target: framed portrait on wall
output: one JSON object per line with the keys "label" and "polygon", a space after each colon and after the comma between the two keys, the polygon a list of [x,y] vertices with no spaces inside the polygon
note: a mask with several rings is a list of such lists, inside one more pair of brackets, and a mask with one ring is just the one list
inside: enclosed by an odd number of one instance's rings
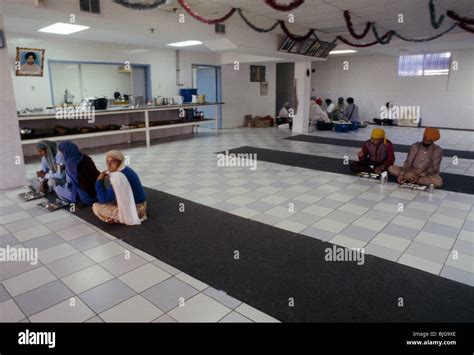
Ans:
{"label": "framed portrait on wall", "polygon": [[265,82],[266,80],[266,67],[264,66],[256,66],[252,65],[250,68],[250,81],[253,82]]}
{"label": "framed portrait on wall", "polygon": [[45,51],[44,49],[28,48],[23,48],[17,47],[16,58],[16,76],[37,76],[42,77],[44,68],[44,55]]}

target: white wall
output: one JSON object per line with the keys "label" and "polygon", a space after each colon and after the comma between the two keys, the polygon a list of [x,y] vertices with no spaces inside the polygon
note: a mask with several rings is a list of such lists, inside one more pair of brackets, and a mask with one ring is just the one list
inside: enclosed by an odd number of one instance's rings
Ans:
{"label": "white wall", "polygon": [[225,103],[223,107],[223,128],[227,128],[242,127],[245,115],[249,114],[257,116],[275,115],[276,85],[276,63],[263,63],[259,62],[258,65],[266,66],[266,79],[269,83],[268,96],[260,96],[260,83],[250,82],[250,64],[240,64],[240,70],[236,71],[233,64],[222,65],[222,85],[223,99]]}
{"label": "white wall", "polygon": [[[15,98],[13,94],[12,77],[13,67],[9,65],[9,56],[6,48],[0,48],[0,131],[1,153],[0,163],[2,167],[0,173],[0,190],[12,188],[26,184],[24,163],[17,120]],[[0,13],[0,28],[3,28],[3,17]]]}
{"label": "white wall", "polygon": [[[18,108],[35,107],[44,107],[52,104],[47,60],[61,60],[103,62],[122,62],[129,61],[135,64],[151,64],[152,92],[154,96],[175,96],[180,89],[176,86],[176,54],[174,50],[162,49],[151,49],[147,52],[136,51],[134,47],[75,40],[72,45],[69,41],[56,39],[52,40],[41,36],[34,37],[17,34],[7,34],[10,59],[13,67],[15,56],[15,47],[20,46],[45,49],[45,65],[43,77],[19,77],[13,76],[14,89]],[[250,64],[241,64],[239,71],[235,71],[233,65],[222,65],[222,93],[224,104],[223,109],[223,128],[231,128],[243,126],[243,118],[246,114],[259,115],[275,115],[276,63],[256,63],[266,66],[266,78],[269,83],[269,96],[260,96],[260,83],[250,83]],[[204,64],[219,65],[221,56],[212,53],[181,51],[180,60],[180,81],[183,87],[192,87],[192,64]],[[78,97],[79,93],[71,92]]]}
{"label": "white wall", "polygon": [[[459,62],[459,69],[451,72],[451,76],[413,77],[397,77],[398,57],[381,55],[369,56],[330,57],[327,62],[313,62],[313,68],[317,70],[312,79],[312,87],[317,95],[324,98],[330,98],[334,101],[341,96],[346,98],[350,96],[354,97],[360,109],[361,120],[371,120],[380,115],[380,107],[389,101],[398,106],[420,106],[422,121],[423,126],[474,129],[474,50],[453,50],[453,61]],[[343,61],[348,61],[349,70],[343,70]]]}
{"label": "white wall", "polygon": [[[45,49],[45,65],[43,77],[13,77],[13,84],[18,108],[33,107],[44,107],[52,104],[49,80],[49,72],[47,66],[47,60],[64,60],[98,62],[115,62],[120,63],[128,61],[134,64],[151,64],[152,92],[153,96],[176,96],[179,90],[176,84],[176,55],[174,50],[168,49],[151,49],[146,52],[136,51],[135,47],[74,40],[73,42],[37,36],[26,36],[7,33],[8,49],[12,67],[14,66],[16,47],[28,47]],[[207,64],[217,64],[218,60],[214,53],[201,53],[181,51],[181,81],[185,87],[190,87],[192,83],[191,68],[192,63]]]}

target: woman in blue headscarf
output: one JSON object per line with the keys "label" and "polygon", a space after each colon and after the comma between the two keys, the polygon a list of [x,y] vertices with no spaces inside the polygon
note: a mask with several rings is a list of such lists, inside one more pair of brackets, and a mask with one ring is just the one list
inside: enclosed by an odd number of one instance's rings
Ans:
{"label": "woman in blue headscarf", "polygon": [[64,158],[66,166],[66,177],[71,194],[69,202],[77,203],[81,203],[85,205],[91,205],[98,200],[96,198],[95,184],[96,180],[100,173],[97,169],[92,159],[88,156],[80,152],[79,148],[73,143],[69,141],[66,141],[59,144],[59,148]]}

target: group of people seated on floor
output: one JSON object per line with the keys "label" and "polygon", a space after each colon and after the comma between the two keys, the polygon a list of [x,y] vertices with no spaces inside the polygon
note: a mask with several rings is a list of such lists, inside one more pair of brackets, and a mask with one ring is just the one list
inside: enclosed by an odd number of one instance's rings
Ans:
{"label": "group of people seated on floor", "polygon": [[72,141],[62,141],[59,145],[54,142],[45,140],[38,143],[36,147],[38,153],[41,157],[41,164],[40,169],[36,174],[38,178],[31,181],[32,186],[39,191],[44,193],[55,192],[60,199],[69,203],[74,203],[76,207],[91,206],[94,214],[101,220],[109,224],[117,223],[129,225],[138,225],[147,219],[147,211],[146,194],[138,176],[133,169],[125,165],[125,157],[120,151],[114,150],[106,153],[106,159],[107,171],[99,172],[93,160],[87,155],[81,152]]}
{"label": "group of people seated on floor", "polygon": [[310,103],[310,121],[316,122],[316,128],[321,131],[332,130],[335,122],[344,123],[353,123],[360,124],[359,109],[354,100],[351,96],[345,100],[341,96],[335,106],[331,99],[325,99],[325,106],[322,99],[312,96]]}
{"label": "group of people seated on floor", "polygon": [[[321,97],[312,96],[310,100],[310,118],[309,116],[310,123],[315,123],[318,130],[332,130],[334,122],[360,123],[359,110],[358,106],[355,103],[354,98],[350,97],[345,100],[342,96],[338,99],[337,104],[334,104],[331,99],[326,99],[324,103]],[[283,119],[289,123],[290,130],[292,128],[292,118],[290,114],[290,102],[285,102],[282,107],[277,118]]]}
{"label": "group of people seated on floor", "polygon": [[440,175],[440,167],[443,155],[443,149],[435,143],[441,138],[439,130],[434,128],[426,128],[421,142],[417,142],[411,146],[406,160],[403,166],[394,165],[395,161],[395,157],[394,148],[392,142],[386,138],[385,131],[380,128],[374,128],[371,134],[371,139],[363,143],[361,151],[358,154],[358,161],[350,163],[350,168],[357,173],[365,172],[379,174],[386,171],[393,176],[397,177],[398,184],[409,183],[428,186],[432,185],[438,188],[442,186],[443,181]]}

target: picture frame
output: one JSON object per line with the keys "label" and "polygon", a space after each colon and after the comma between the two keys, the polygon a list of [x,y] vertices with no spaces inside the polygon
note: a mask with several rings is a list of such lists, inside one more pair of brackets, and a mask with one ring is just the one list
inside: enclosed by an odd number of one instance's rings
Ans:
{"label": "picture frame", "polygon": [[268,96],[269,92],[268,87],[268,82],[266,81],[264,82],[260,82],[260,95],[263,96]]}
{"label": "picture frame", "polygon": [[298,54],[302,55],[306,55],[315,42],[314,40],[308,40],[306,41],[305,41],[301,44],[299,49]]}
{"label": "picture frame", "polygon": [[313,44],[309,49],[307,53],[308,56],[314,56],[321,46],[321,42],[317,41],[313,43]]}
{"label": "picture frame", "polygon": [[250,81],[253,82],[265,82],[266,80],[266,67],[264,66],[257,66],[253,65],[251,66],[250,67]]}
{"label": "picture frame", "polygon": [[328,57],[330,52],[336,48],[337,46],[336,44],[330,43],[328,42],[325,50],[321,55],[322,59],[323,57],[324,59]]}
{"label": "picture frame", "polygon": [[290,38],[287,38],[280,48],[279,51],[285,52],[289,52],[294,45],[297,42]]}
{"label": "picture frame", "polygon": [[290,53],[294,54],[298,54],[299,53],[302,46],[303,42],[296,42],[292,47],[289,52]]}
{"label": "picture frame", "polygon": [[44,72],[44,65],[45,49],[28,48],[16,47],[16,60],[15,64],[16,72],[16,76],[27,76],[42,77]]}
{"label": "picture frame", "polygon": [[316,57],[326,59],[331,51],[337,46],[336,44],[329,42],[320,42],[320,46],[314,54],[313,56]]}

